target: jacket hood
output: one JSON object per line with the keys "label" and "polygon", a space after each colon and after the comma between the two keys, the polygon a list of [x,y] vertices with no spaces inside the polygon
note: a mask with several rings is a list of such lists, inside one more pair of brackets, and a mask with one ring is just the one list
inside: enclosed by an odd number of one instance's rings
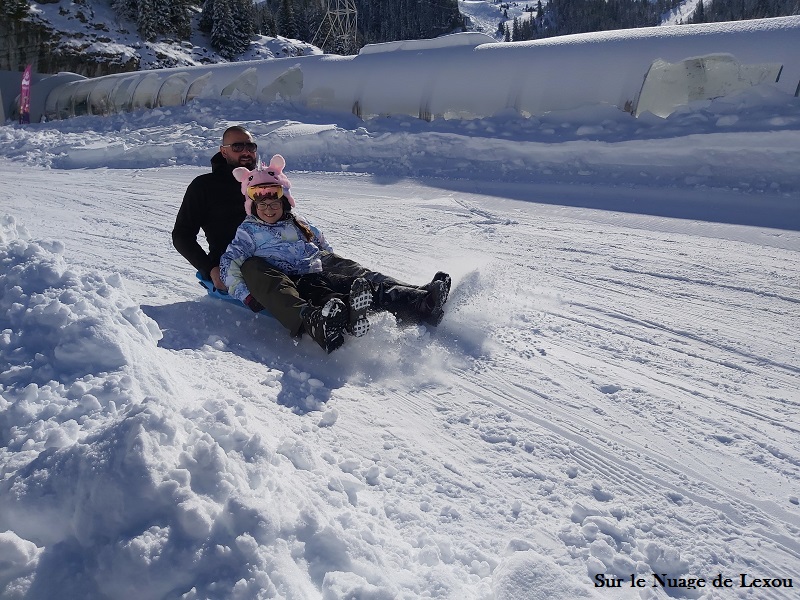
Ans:
{"label": "jacket hood", "polygon": [[212,172],[216,174],[220,174],[225,172],[232,173],[234,167],[228,164],[226,158],[220,153],[222,152],[217,152],[211,159]]}

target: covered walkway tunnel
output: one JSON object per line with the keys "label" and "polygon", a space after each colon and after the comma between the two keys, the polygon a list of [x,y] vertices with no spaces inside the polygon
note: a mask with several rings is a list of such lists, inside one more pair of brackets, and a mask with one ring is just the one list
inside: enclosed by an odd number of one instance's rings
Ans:
{"label": "covered walkway tunnel", "polygon": [[365,46],[356,56],[320,55],[126,73],[89,79],[72,74],[60,74],[38,80],[31,91],[31,121],[61,119],[87,114],[100,115],[185,104],[197,98],[236,98],[268,103],[281,99],[312,108],[353,113],[365,118],[376,115],[404,114],[426,119],[483,117],[510,109],[526,116],[596,104],[612,105],[638,116],[647,111],[664,117],[686,102],[725,95],[753,85],[770,84],[796,96],[800,87],[800,16],[773,19],[624,30],[566,36],[526,42],[500,43],[481,33],[461,33],[430,40],[395,42]]}

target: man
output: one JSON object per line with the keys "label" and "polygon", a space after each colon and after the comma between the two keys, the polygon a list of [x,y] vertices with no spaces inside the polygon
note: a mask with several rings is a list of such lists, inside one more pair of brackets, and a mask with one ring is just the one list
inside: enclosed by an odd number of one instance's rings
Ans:
{"label": "man", "polygon": [[[246,216],[239,182],[232,175],[233,169],[241,166],[254,169],[257,163],[257,146],[250,132],[239,126],[232,126],[224,132],[219,151],[211,158],[212,172],[196,177],[188,186],[172,232],[173,245],[201,274],[205,279],[213,281],[215,287],[221,290],[227,289],[219,274],[219,260],[234,236],[237,228]],[[196,240],[201,228],[205,235],[209,248],[207,253]]]}

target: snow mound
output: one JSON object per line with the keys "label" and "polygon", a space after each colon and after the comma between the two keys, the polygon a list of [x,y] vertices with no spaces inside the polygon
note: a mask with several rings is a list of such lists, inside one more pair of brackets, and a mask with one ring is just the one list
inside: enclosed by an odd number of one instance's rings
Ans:
{"label": "snow mound", "polygon": [[[120,276],[105,277],[96,273],[81,274],[66,267],[62,256],[64,248],[60,241],[29,241],[23,227],[17,226],[13,218],[7,216],[2,223],[0,254],[3,273],[0,277],[0,308],[4,316],[0,357],[10,365],[0,376],[0,382],[20,386],[27,384],[41,384],[53,380],[65,382],[89,373],[115,371],[135,361],[129,350],[143,344],[154,346],[161,335],[157,326],[126,296]],[[50,349],[43,354],[40,349]]]}
{"label": "snow mound", "polygon": [[[493,588],[496,600],[548,600],[552,598],[569,598],[574,599],[585,598],[598,599],[602,596],[593,593],[551,559],[532,551],[515,552],[500,564],[494,573]],[[523,595],[519,593],[524,590]]]}
{"label": "snow mound", "polygon": [[[469,590],[488,600],[489,579],[496,562],[472,543],[399,534],[429,518],[438,519],[429,501],[385,502],[386,490],[405,481],[406,474],[379,458],[363,460],[340,450],[335,436],[339,413],[334,407],[304,420],[297,413],[324,408],[325,383],[291,364],[273,370],[254,363],[252,382],[227,392],[235,353],[222,353],[210,367],[209,356],[227,345],[220,337],[196,349],[158,348],[163,332],[127,294],[121,278],[70,266],[63,242],[36,240],[11,216],[0,222],[0,362],[6,366],[0,374],[0,596],[5,600],[28,598],[262,598],[351,598],[392,599],[408,593],[419,597],[432,588],[454,595]],[[417,360],[429,364],[415,373],[423,387],[440,365],[428,349],[431,334],[423,328],[398,328],[387,315],[386,329],[370,343],[395,346],[404,359],[375,358],[365,368],[388,381],[412,369]],[[367,343],[338,366],[358,380],[357,362],[378,351]],[[310,406],[280,402],[285,387],[305,397]],[[457,522],[462,516],[454,507],[443,507],[440,519]],[[356,400],[361,392],[344,384],[338,393]],[[333,436],[331,450],[319,454],[320,441]],[[514,596],[514,577],[502,585]]]}

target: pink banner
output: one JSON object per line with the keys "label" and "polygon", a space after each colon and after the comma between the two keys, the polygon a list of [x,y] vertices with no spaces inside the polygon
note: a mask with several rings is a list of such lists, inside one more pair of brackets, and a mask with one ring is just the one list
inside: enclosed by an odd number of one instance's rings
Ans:
{"label": "pink banner", "polygon": [[30,95],[31,73],[31,66],[30,64],[26,66],[23,75],[21,85],[21,90],[19,108],[19,124],[26,124],[30,123]]}

